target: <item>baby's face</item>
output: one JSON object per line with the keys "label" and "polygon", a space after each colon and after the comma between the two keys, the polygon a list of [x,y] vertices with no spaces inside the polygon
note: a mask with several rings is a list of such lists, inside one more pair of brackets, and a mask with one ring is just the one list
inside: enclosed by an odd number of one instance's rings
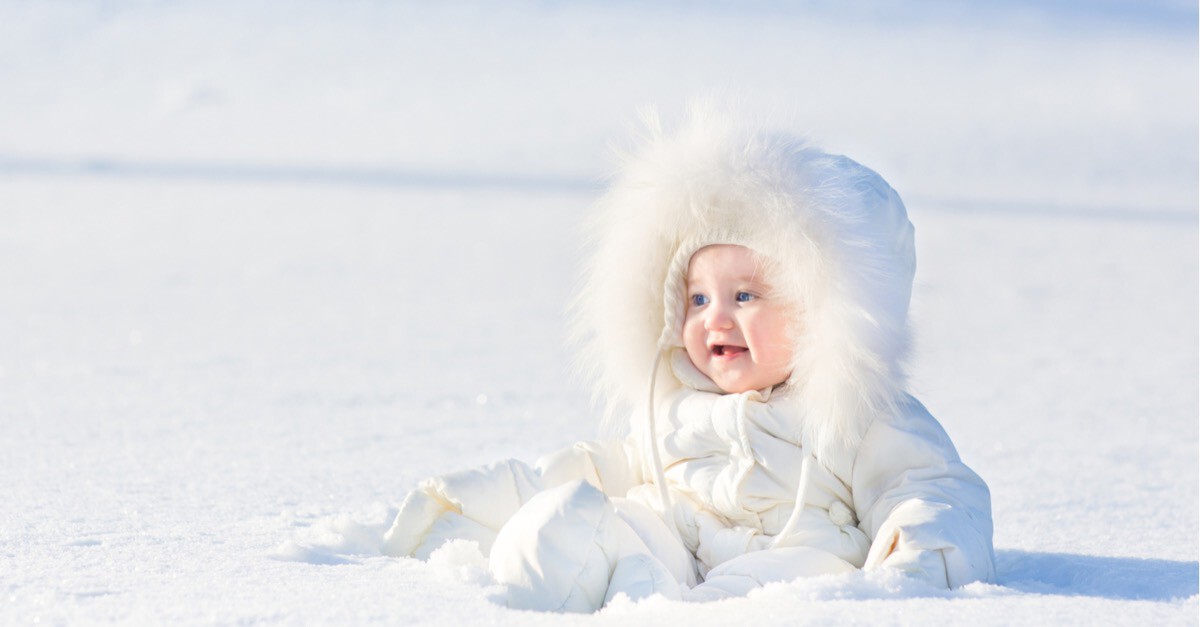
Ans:
{"label": "baby's face", "polygon": [[687,305],[683,333],[684,346],[692,363],[726,393],[737,393],[783,383],[790,374],[794,348],[791,310],[774,297],[771,287],[762,275],[760,265],[750,249],[734,245],[715,245],[703,248],[694,254],[690,261],[687,274]]}

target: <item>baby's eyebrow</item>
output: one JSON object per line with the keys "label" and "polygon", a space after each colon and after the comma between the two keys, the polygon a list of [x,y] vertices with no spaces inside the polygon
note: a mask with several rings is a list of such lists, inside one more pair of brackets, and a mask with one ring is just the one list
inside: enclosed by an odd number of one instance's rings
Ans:
{"label": "baby's eyebrow", "polygon": [[[766,289],[770,289],[770,284],[763,280],[759,274],[752,274],[750,275],[741,275],[734,278],[734,282],[746,284]],[[688,280],[686,286],[687,290],[700,289],[695,280]]]}
{"label": "baby's eyebrow", "polygon": [[753,273],[738,275],[735,279],[739,281],[754,283],[762,285],[766,284],[764,278],[764,273],[761,269],[756,267]]}

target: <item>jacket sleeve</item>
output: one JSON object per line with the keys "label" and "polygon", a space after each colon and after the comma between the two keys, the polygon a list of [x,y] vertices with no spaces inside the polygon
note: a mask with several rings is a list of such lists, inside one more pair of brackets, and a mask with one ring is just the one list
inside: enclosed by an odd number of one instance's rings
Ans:
{"label": "jacket sleeve", "polygon": [[534,466],[512,459],[424,480],[405,499],[392,525],[383,538],[382,553],[396,556],[414,556],[423,560],[449,539],[477,540],[482,552],[487,555],[499,531],[518,510],[536,494],[573,480],[584,480],[609,494],[623,495],[641,476],[634,449],[627,441],[598,441],[581,443],[542,458]]}
{"label": "jacket sleeve", "polygon": [[990,493],[982,479],[962,462],[944,430],[918,402],[912,401],[898,417],[880,417],[868,429],[857,455],[852,474],[852,488],[855,508],[860,517],[860,527],[873,540],[864,568],[891,567],[906,571],[935,585],[953,588],[975,581],[995,582]]}

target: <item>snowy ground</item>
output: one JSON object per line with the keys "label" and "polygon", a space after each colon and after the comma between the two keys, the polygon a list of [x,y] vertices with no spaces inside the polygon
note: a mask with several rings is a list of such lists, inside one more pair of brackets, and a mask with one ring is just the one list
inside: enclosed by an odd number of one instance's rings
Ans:
{"label": "snowy ground", "polygon": [[[1200,539],[1200,270],[1198,266],[1196,9],[1188,4],[924,4],[904,12],[874,3],[796,8],[758,1],[736,12],[731,5],[459,4],[434,7],[359,1],[345,4],[128,3],[0,5],[0,281],[0,623],[312,623],[577,624],[898,623],[1197,624]],[[946,593],[882,575],[819,579],[768,588],[749,598],[700,607],[653,600],[568,619],[501,609],[470,551],[445,551],[430,564],[378,555],[378,539],[403,495],[422,477],[510,456],[528,459],[594,433],[582,386],[565,380],[562,311],[571,292],[578,220],[595,194],[607,139],[618,135],[640,103],[675,107],[689,94],[713,89],[742,94],[746,107],[875,167],[902,192],[917,228],[920,260],[913,315],[920,335],[913,386],[993,490],[1000,582]]]}

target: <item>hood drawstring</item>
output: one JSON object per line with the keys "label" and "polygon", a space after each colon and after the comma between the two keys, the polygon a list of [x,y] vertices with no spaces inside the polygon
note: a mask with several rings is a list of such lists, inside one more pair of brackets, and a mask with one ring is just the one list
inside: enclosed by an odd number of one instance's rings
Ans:
{"label": "hood drawstring", "polygon": [[656,429],[655,406],[655,392],[657,375],[665,349],[660,349],[656,355],[650,376],[649,395],[647,409],[647,423],[648,441],[651,451],[651,461],[654,472],[654,479],[658,487],[660,505],[664,513],[670,512],[674,520],[674,507],[667,489],[664,471],[660,455]]}
{"label": "hood drawstring", "polygon": [[784,526],[774,538],[768,548],[779,548],[792,535],[803,513],[807,496],[811,463],[813,459],[812,454],[805,454],[802,461],[798,486],[793,510]]}
{"label": "hood drawstring", "polygon": [[655,405],[655,392],[658,373],[664,354],[672,350],[676,335],[681,335],[683,314],[676,299],[681,298],[686,290],[686,271],[691,256],[700,246],[700,242],[684,242],[677,248],[669,264],[663,291],[664,324],[656,345],[657,349],[650,376],[647,410],[647,433],[655,481],[658,486],[659,501],[665,518],[671,519],[668,526],[677,538],[682,542],[676,508],[667,486],[659,449],[656,426]]}

